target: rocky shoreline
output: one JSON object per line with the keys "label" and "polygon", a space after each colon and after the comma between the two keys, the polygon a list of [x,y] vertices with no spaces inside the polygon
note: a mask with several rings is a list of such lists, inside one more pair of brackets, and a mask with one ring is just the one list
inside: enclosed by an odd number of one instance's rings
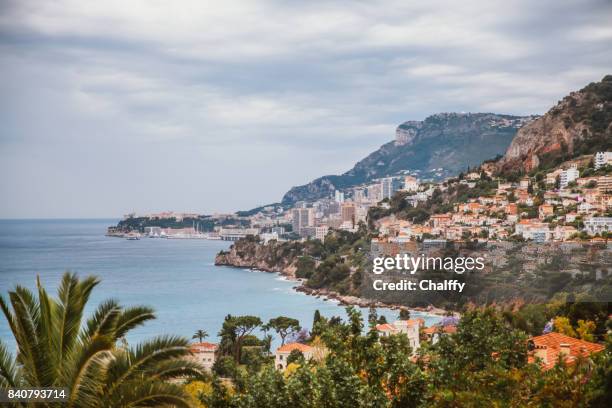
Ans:
{"label": "rocky shoreline", "polygon": [[365,307],[388,308],[394,310],[406,310],[417,311],[434,315],[444,316],[448,315],[449,312],[443,309],[430,306],[425,308],[421,307],[411,307],[395,304],[390,304],[383,302],[365,298],[361,298],[356,296],[346,295],[342,295],[334,291],[323,288],[319,289],[315,289],[304,286],[300,281],[300,285],[293,287],[297,291],[309,295],[323,298],[327,300],[336,300],[342,305],[351,305],[361,307]]}
{"label": "rocky shoreline", "polygon": [[246,259],[234,256],[229,253],[221,253],[216,256],[215,261],[215,266],[227,266],[269,273],[276,273],[290,280],[299,283],[293,289],[304,294],[317,297],[326,300],[333,300],[347,306],[387,308],[394,310],[411,310],[436,315],[443,316],[448,315],[449,311],[431,306],[425,308],[421,307],[409,307],[397,304],[390,304],[370,299],[349,295],[343,295],[337,292],[323,288],[318,289],[310,288],[304,285],[304,280],[295,277],[296,266],[290,263],[281,268],[276,268],[272,267],[262,260]]}

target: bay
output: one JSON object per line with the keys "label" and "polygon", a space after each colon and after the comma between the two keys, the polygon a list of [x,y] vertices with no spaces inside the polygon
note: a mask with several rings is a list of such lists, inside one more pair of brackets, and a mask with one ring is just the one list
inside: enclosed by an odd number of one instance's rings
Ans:
{"label": "bay", "polygon": [[[218,251],[228,248],[231,243],[223,241],[193,240],[145,239],[134,241],[103,236],[107,226],[115,224],[117,220],[103,220],[0,220],[0,293],[6,300],[8,291],[19,284],[35,290],[37,275],[50,293],[54,294],[65,270],[76,272],[81,276],[96,275],[102,281],[93,292],[87,310],[90,314],[102,300],[113,298],[128,306],[145,305],[155,308],[157,319],[133,331],[128,337],[128,343],[138,342],[157,335],[168,334],[190,337],[197,329],[205,329],[210,335],[209,341],[215,341],[225,315],[258,315],[263,321],[281,315],[297,318],[303,327],[311,328],[313,315],[317,309],[325,316],[346,316],[344,308],[335,303],[294,291],[295,282],[288,281],[277,274],[214,265],[214,258]],[[0,315],[0,338],[14,350],[14,343],[5,319]],[[424,317],[428,326],[440,320],[437,316],[414,312],[412,317]],[[397,319],[397,312],[389,309],[379,309],[379,314],[385,315],[389,321]],[[362,309],[365,318],[368,309]],[[274,345],[279,345],[279,339],[275,339]]]}

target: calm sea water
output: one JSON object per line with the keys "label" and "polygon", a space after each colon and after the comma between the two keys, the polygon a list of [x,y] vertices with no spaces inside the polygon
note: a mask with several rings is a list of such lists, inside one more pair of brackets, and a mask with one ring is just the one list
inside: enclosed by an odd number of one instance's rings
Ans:
{"label": "calm sea water", "polygon": [[[345,316],[344,308],[333,302],[302,294],[293,290],[294,282],[286,281],[278,275],[235,268],[214,266],[214,257],[218,251],[229,247],[229,241],[144,239],[136,241],[104,237],[106,226],[116,223],[116,220],[0,220],[0,293],[6,300],[7,292],[18,284],[34,289],[37,274],[50,293],[54,293],[64,271],[69,270],[84,276],[94,274],[102,280],[92,294],[88,307],[89,313],[103,300],[113,297],[125,305],[146,305],[155,308],[157,319],[134,331],[128,338],[128,342],[135,342],[161,334],[173,334],[190,337],[198,329],[205,329],[211,336],[209,340],[215,341],[225,315],[255,314],[264,320],[281,315],[297,318],[303,327],[311,328],[314,311],[318,309],[325,316]],[[0,315],[0,338],[14,348],[14,343],[5,319]],[[397,312],[382,308],[379,312],[391,320],[397,318]],[[434,316],[423,315],[429,325],[440,319]]]}

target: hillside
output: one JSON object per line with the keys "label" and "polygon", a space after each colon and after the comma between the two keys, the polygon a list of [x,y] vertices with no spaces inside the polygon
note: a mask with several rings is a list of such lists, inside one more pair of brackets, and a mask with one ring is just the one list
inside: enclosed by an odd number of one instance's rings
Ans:
{"label": "hillside", "polygon": [[509,171],[528,172],[536,168],[549,168],[571,158],[584,154],[590,154],[612,148],[612,75],[608,75],[599,82],[591,83],[579,91],[571,93],[560,101],[544,115],[528,124],[519,130],[499,164],[500,170]]}
{"label": "hillside", "polygon": [[438,180],[442,178],[455,175],[469,166],[479,165],[482,161],[503,153],[515,135],[518,129],[533,118],[487,113],[440,113],[429,117],[422,121],[409,121],[402,124],[397,128],[395,140],[385,144],[355,165],[352,169],[341,175],[330,175],[319,178],[305,185],[294,187],[283,196],[283,203],[289,204],[302,200],[313,200],[329,196],[336,189],[346,189],[380,177],[406,172],[416,174],[422,179]]}

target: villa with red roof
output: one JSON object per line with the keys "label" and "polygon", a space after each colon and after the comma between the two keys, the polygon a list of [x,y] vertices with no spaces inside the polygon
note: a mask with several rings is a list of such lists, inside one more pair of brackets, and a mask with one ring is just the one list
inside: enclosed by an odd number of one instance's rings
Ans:
{"label": "villa with red roof", "polygon": [[432,344],[436,344],[439,340],[441,336],[451,334],[455,334],[457,331],[457,325],[433,325],[423,330],[423,334],[425,335],[426,339],[430,341]]}
{"label": "villa with red roof", "polygon": [[218,348],[217,344],[205,342],[191,344],[190,349],[192,356],[191,358],[202,365],[208,370],[212,370],[212,368],[215,362],[215,355]]}
{"label": "villa with red roof", "polygon": [[595,353],[603,351],[605,347],[603,345],[582,340],[571,337],[555,332],[553,332],[531,338],[529,342],[530,346],[530,350],[528,358],[529,363],[538,361],[544,371],[553,368],[561,358],[567,365],[572,365],[581,358],[585,358]]}
{"label": "villa with red roof", "polygon": [[398,320],[391,324],[388,323],[376,325],[376,329],[383,337],[395,334],[403,333],[407,336],[411,347],[413,351],[416,351],[420,346],[419,330],[425,323],[423,319],[419,318],[420,319]]}
{"label": "villa with red roof", "polygon": [[275,353],[275,367],[280,370],[284,370],[287,366],[287,359],[293,350],[297,350],[301,352],[306,360],[308,360],[313,357],[313,347],[305,344],[299,343],[288,343],[278,348]]}

